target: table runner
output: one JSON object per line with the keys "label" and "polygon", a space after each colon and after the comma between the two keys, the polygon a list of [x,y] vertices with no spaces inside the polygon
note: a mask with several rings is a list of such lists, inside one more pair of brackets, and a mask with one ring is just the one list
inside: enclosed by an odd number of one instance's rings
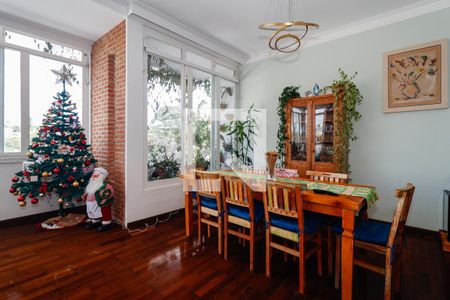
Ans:
{"label": "table runner", "polygon": [[[369,208],[378,200],[378,196],[374,188],[370,187],[365,187],[349,185],[341,185],[332,183],[328,183],[311,181],[304,180],[300,178],[281,178],[277,177],[276,181],[297,184],[301,184],[306,185],[308,190],[318,189],[333,192],[338,194],[352,196],[361,197],[365,199]],[[230,171],[219,171],[223,175],[235,175],[244,178],[252,179],[263,180],[267,179],[266,175],[260,174],[242,172]]]}

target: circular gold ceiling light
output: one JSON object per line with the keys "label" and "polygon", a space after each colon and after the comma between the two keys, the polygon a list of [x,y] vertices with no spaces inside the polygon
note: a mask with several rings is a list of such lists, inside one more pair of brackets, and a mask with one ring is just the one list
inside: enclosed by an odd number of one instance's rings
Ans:
{"label": "circular gold ceiling light", "polygon": [[292,21],[284,22],[277,22],[267,23],[259,25],[258,29],[265,30],[274,31],[269,41],[269,46],[272,50],[276,50],[285,53],[290,53],[294,52],[300,48],[302,39],[307,35],[309,29],[314,28],[319,28],[319,24],[315,23],[300,21],[293,21],[291,6],[292,8],[292,0],[289,0],[289,16]]}

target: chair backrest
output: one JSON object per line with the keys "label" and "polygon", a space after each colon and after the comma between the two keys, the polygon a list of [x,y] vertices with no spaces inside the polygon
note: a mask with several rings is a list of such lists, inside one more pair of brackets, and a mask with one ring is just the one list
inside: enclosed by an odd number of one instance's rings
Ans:
{"label": "chair backrest", "polygon": [[303,210],[302,189],[306,189],[304,186],[277,182],[277,181],[268,180],[266,192],[264,194],[265,219],[269,225],[270,223],[271,214],[274,214],[286,217],[294,218],[298,219],[299,232],[303,232],[304,228],[303,215]]}
{"label": "chair backrest", "polygon": [[330,182],[335,183],[348,183],[349,178],[349,174],[335,173],[324,172],[312,171],[306,171],[306,175],[311,179],[313,180]]}
{"label": "chair backrest", "polygon": [[410,207],[413,197],[415,189],[415,186],[408,182],[406,188],[396,189],[395,191],[395,195],[398,199],[398,203],[391,227],[390,233],[387,245],[392,248],[394,245],[396,237],[402,235],[404,230],[409,211]]}
{"label": "chair backrest", "polygon": [[198,196],[197,201],[199,201],[201,197],[199,196],[203,196],[211,198],[217,198],[219,210],[221,210],[220,191],[221,191],[220,180],[220,176],[218,172],[212,172],[195,170],[195,188]]}
{"label": "chair backrest", "polygon": [[222,175],[221,179],[222,199],[224,210],[227,211],[227,207],[229,204],[244,207],[249,209],[251,219],[253,220],[254,214],[254,199],[252,190],[242,179],[237,176],[233,175]]}

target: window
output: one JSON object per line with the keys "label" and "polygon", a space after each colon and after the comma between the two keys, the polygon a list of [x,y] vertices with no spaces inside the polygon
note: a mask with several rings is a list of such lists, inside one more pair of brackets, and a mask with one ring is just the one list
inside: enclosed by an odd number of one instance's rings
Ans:
{"label": "window", "polygon": [[7,49],[1,49],[0,54],[3,58],[3,73],[0,77],[0,87],[3,91],[0,102],[3,102],[3,123],[4,125],[2,135],[1,152],[21,152],[21,112],[20,114],[21,105],[20,64],[20,52]]}
{"label": "window", "polygon": [[[216,62],[210,54],[200,55],[198,51],[180,47],[180,43],[174,43],[177,47],[149,37],[145,42],[147,54],[147,148],[148,163],[147,170],[147,178],[149,182],[165,179],[175,178],[183,167],[187,166],[203,169],[215,169],[221,161],[222,151],[222,141],[219,137],[220,118],[219,107],[226,103],[231,109],[234,105],[235,91],[237,80],[234,76],[235,71]],[[230,72],[225,71],[221,74],[213,70],[219,65]]]}
{"label": "window", "polygon": [[84,61],[86,55],[80,50],[20,33],[0,28],[0,87],[0,154],[22,153],[26,152],[27,148],[42,122],[43,115],[47,112],[56,93],[61,91],[62,86],[55,83],[56,76],[50,71],[55,69],[59,70],[65,64],[71,67],[77,78],[67,89],[72,96],[71,100],[76,103],[78,115],[83,126],[84,122],[82,115],[83,101],[87,101],[83,95],[87,90],[82,78],[87,69]]}
{"label": "window", "polygon": [[181,65],[165,59],[156,56],[148,55],[148,62],[147,98],[148,100],[147,111],[148,165],[148,180],[151,181],[161,179],[173,178],[177,176],[181,166],[181,148],[182,130],[181,121],[182,117],[181,104],[182,99],[181,74]]}

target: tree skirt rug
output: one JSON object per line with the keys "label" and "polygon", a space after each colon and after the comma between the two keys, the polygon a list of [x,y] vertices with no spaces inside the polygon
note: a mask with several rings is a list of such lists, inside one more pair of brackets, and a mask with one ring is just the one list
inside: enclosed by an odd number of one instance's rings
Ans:
{"label": "tree skirt rug", "polygon": [[57,229],[61,229],[78,225],[84,222],[86,217],[85,215],[81,214],[75,214],[71,213],[63,217],[60,216],[51,218],[45,221],[40,224],[42,228],[50,230]]}

